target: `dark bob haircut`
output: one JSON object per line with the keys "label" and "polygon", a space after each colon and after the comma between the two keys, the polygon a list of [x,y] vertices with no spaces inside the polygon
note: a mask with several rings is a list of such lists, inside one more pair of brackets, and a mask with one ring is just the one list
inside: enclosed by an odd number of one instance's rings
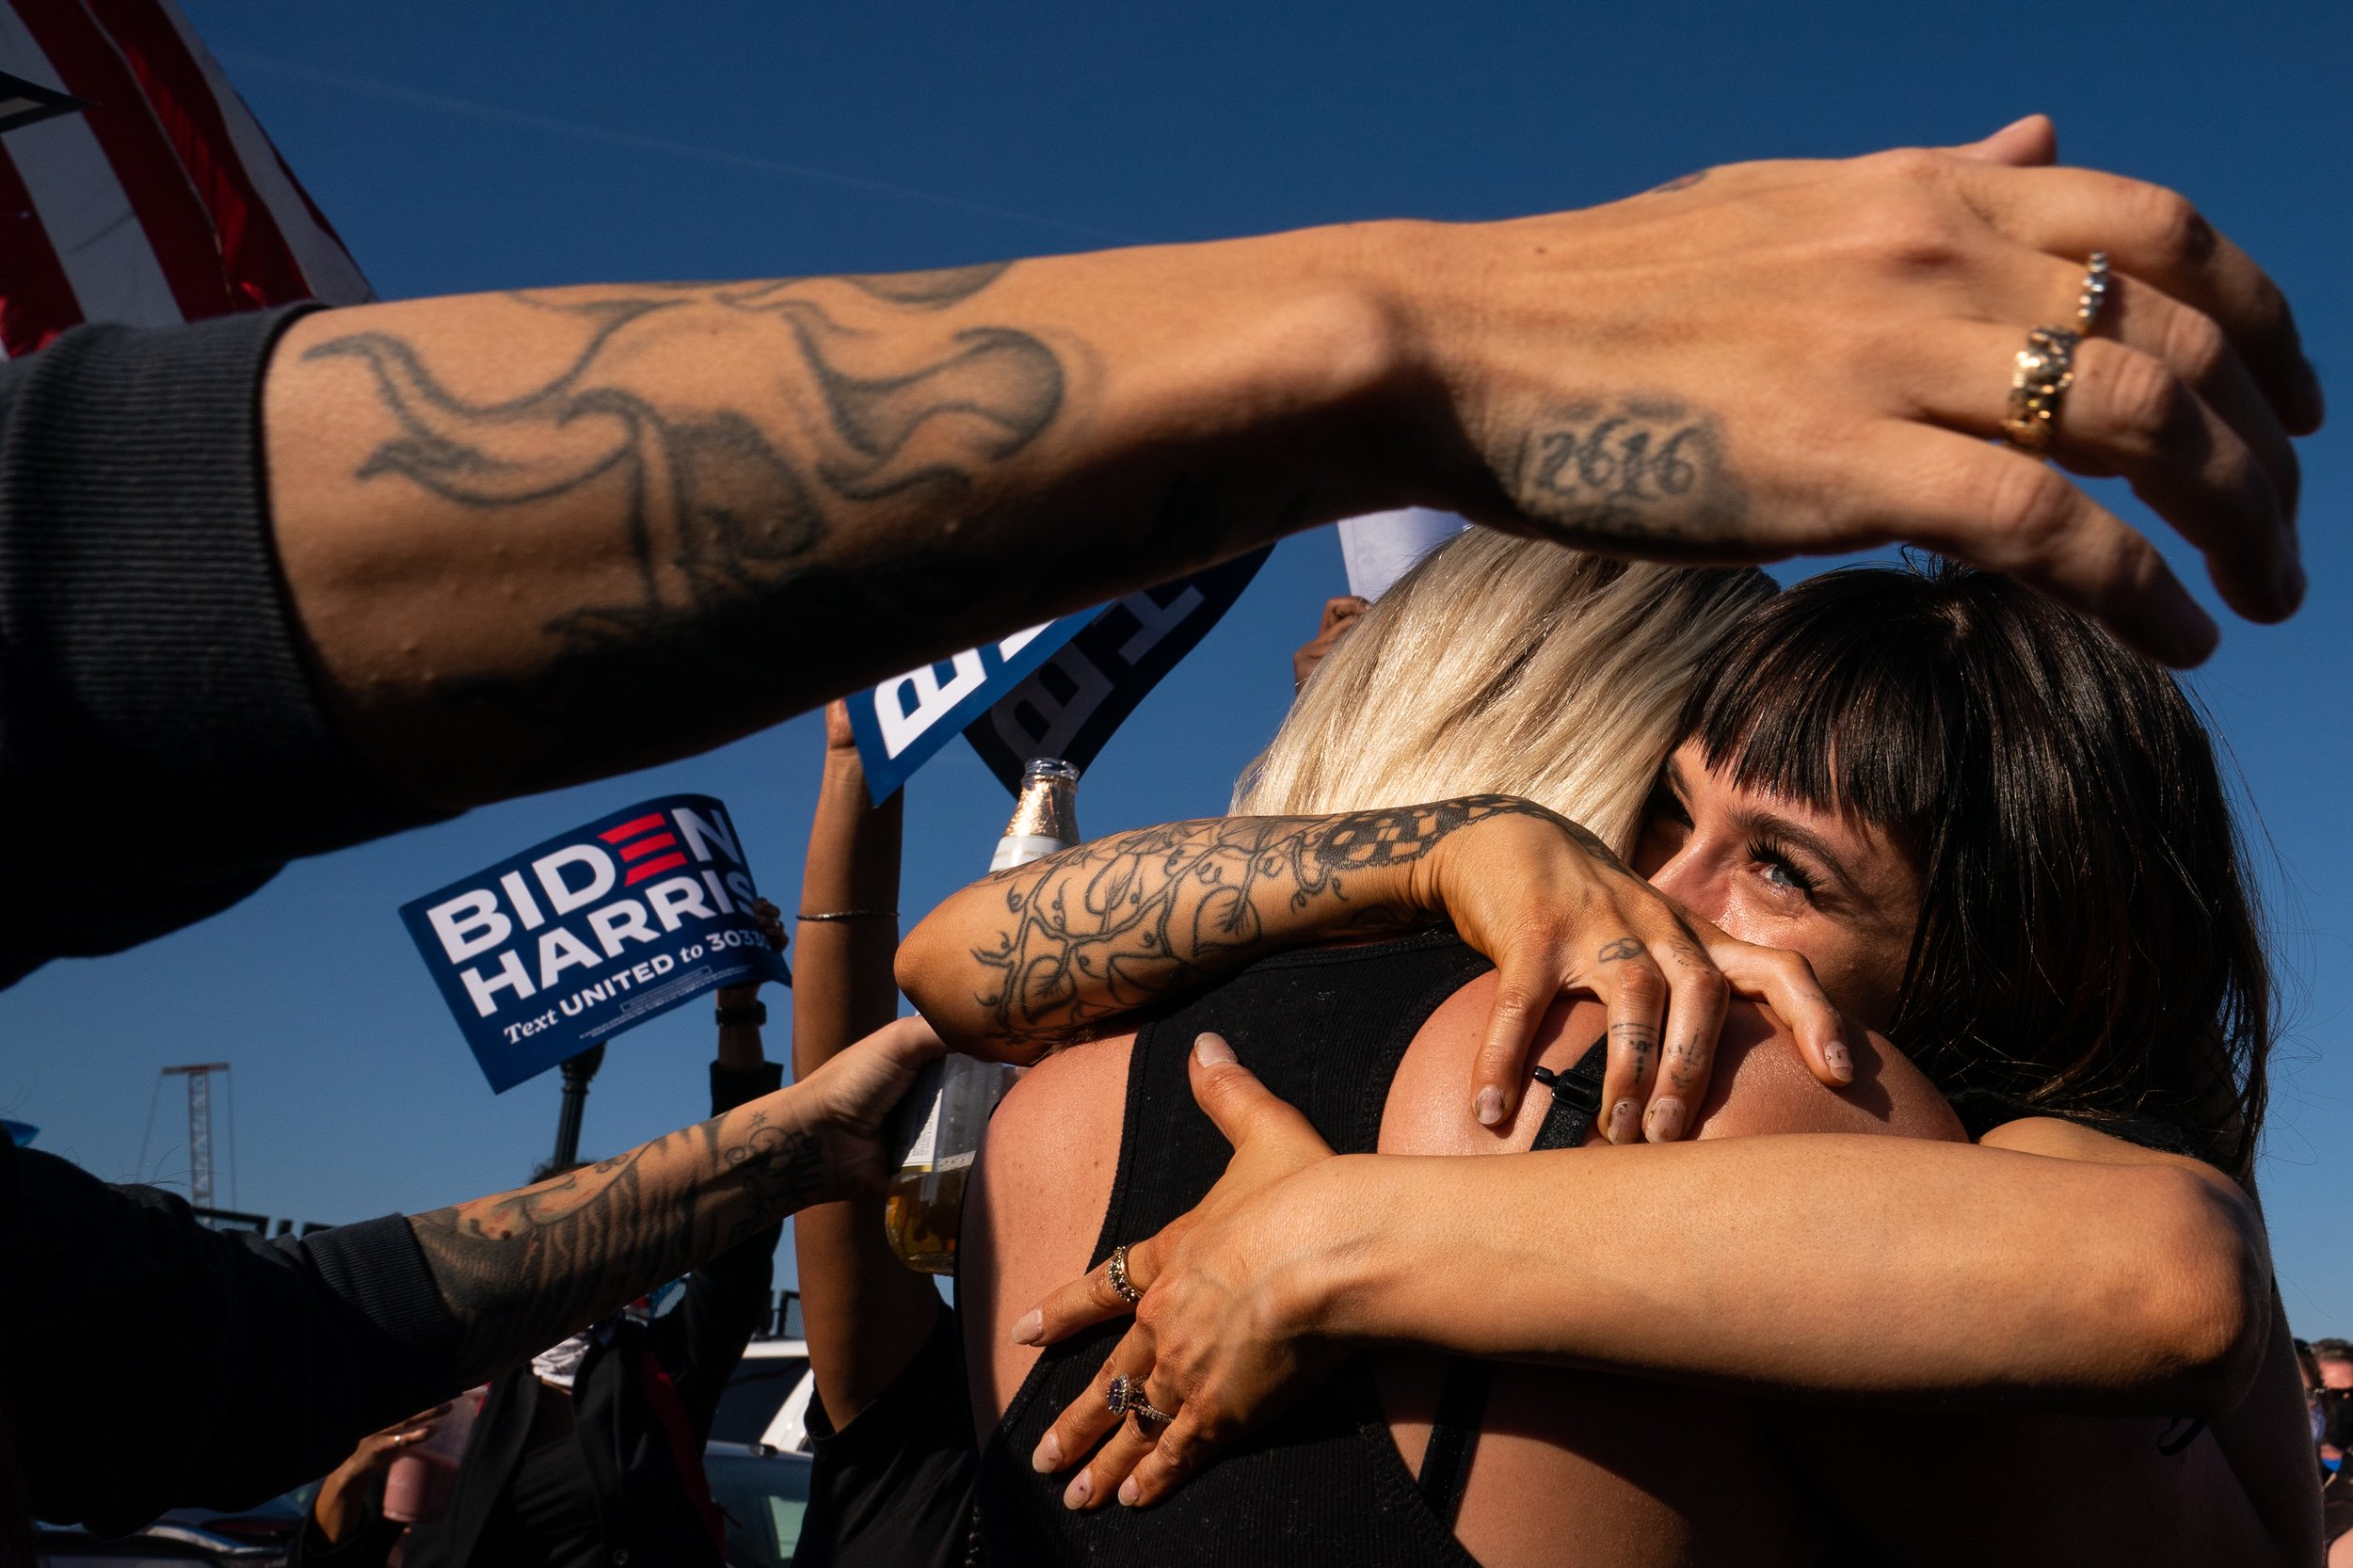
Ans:
{"label": "dark bob haircut", "polygon": [[2266,953],[2209,735],[2173,676],[2120,646],[2089,620],[2003,577],[1940,563],[1908,569],[1853,568],[1809,579],[1754,610],[1701,671],[1681,727],[1714,771],[1748,787],[1880,824],[1913,856],[1924,891],[1890,1036],[1967,1113],[1971,1103],[2170,1134],[2163,1140],[2248,1181],[2264,1111],[2271,1023]]}

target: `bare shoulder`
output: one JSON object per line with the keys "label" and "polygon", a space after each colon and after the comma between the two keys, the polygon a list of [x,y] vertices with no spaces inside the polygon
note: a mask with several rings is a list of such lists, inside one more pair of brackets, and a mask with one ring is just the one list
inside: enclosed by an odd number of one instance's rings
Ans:
{"label": "bare shoulder", "polygon": [[983,1433],[992,1427],[1039,1352],[1008,1339],[1011,1323],[1054,1288],[1084,1272],[1106,1210],[1120,1155],[1128,1067],[1134,1036],[1126,1033],[1061,1050],[1026,1072],[995,1112],[968,1191],[958,1265],[958,1295],[975,1417]]}
{"label": "bare shoulder", "polygon": [[[1723,1028],[1711,1092],[1704,1104],[1697,1137],[1709,1138],[1780,1132],[1854,1132],[1959,1142],[1966,1139],[1949,1106],[1924,1075],[1885,1040],[1873,1034],[1856,1044],[1856,1083],[1833,1090],[1814,1079],[1785,1028],[1760,1006],[1736,999]],[[1379,1143],[1385,1153],[1463,1154],[1519,1152],[1532,1145],[1547,1103],[1541,1089],[1528,1094],[1514,1121],[1497,1130],[1481,1127],[1468,1106],[1473,1069],[1497,981],[1491,972],[1465,984],[1433,1013],[1416,1036],[1394,1080]],[[1589,997],[1557,1001],[1540,1028],[1534,1063],[1557,1071],[1572,1065],[1604,1033],[1605,1009]]]}
{"label": "bare shoulder", "polygon": [[1856,1081],[1841,1090],[1825,1085],[1813,1076],[1785,1027],[1758,1004],[1736,1000],[1727,1016],[1710,1093],[1703,1107],[1697,1137],[1709,1138],[1786,1132],[1848,1132],[1966,1143],[1966,1134],[1944,1096],[1897,1048],[1881,1036],[1868,1032],[1853,1043]]}

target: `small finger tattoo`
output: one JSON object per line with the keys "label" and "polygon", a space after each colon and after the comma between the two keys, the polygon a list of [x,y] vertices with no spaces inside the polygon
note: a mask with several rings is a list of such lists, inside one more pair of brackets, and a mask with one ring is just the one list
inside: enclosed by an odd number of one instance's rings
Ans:
{"label": "small finger tattoo", "polygon": [[1641,941],[1629,936],[1621,937],[1603,946],[1597,952],[1597,961],[1605,964],[1628,960],[1643,956],[1648,950]]}

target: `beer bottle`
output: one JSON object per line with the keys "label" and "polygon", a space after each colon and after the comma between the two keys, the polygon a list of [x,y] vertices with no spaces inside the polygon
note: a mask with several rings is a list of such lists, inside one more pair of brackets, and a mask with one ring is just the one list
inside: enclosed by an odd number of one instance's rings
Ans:
{"label": "beer bottle", "polygon": [[[924,1069],[900,1112],[916,1129],[887,1194],[885,1221],[892,1250],[907,1267],[931,1273],[952,1274],[965,1188],[990,1113],[1018,1074],[1018,1068],[952,1055]],[[1078,770],[1061,760],[1040,759],[1027,764],[1015,810],[990,861],[991,872],[1008,870],[1076,844],[1079,840],[1075,803]]]}

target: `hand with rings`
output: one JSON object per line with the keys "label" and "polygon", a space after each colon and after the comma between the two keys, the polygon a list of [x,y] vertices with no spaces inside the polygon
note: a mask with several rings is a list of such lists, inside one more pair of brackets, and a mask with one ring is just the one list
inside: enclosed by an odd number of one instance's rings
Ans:
{"label": "hand with rings", "polygon": [[[1188,1068],[1196,1100],[1235,1147],[1226,1172],[1199,1207],[1147,1240],[1118,1248],[1106,1263],[1051,1295],[1015,1327],[1016,1342],[1044,1345],[1133,1310],[1137,1321],[1114,1348],[1088,1389],[1062,1413],[1032,1453],[1033,1468],[1050,1475],[1087,1459],[1063,1494],[1067,1507],[1140,1506],[1158,1499],[1206,1461],[1209,1453],[1337,1361],[1339,1353],[1299,1337],[1266,1334],[1256,1291],[1266,1285],[1197,1255],[1216,1251],[1224,1263],[1238,1256],[1231,1248],[1195,1249],[1187,1238],[1227,1218],[1275,1185],[1333,1159],[1332,1151],[1300,1112],[1267,1091],[1217,1034],[1201,1035]],[[1230,1353],[1213,1361],[1203,1355],[1222,1339]],[[1166,1337],[1172,1312],[1182,1323],[1174,1337]]]}

